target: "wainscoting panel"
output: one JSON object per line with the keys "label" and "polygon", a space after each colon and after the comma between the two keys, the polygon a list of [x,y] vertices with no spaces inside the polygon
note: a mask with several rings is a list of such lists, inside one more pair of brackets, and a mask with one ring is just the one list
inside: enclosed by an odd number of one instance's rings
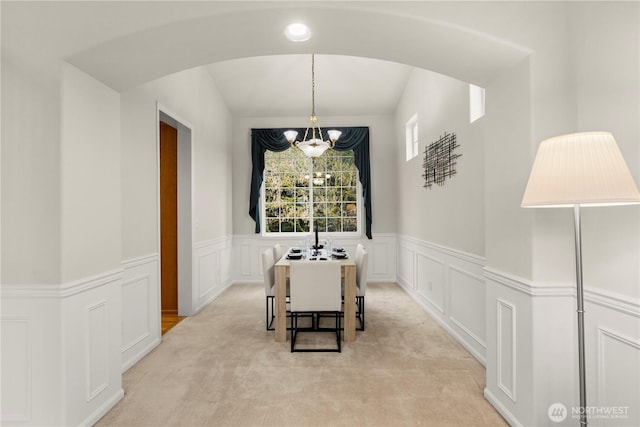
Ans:
{"label": "wainscoting panel", "polygon": [[194,266],[195,270],[193,274],[194,282],[193,286],[195,299],[194,303],[195,307],[195,312],[199,312],[222,293],[226,288],[232,284],[232,255],[233,247],[232,238],[228,237],[223,237],[196,243],[193,248]]}
{"label": "wainscoting panel", "polygon": [[397,280],[403,284],[406,289],[416,289],[415,255],[416,251],[411,247],[404,244],[401,240],[398,245],[399,249],[398,256],[398,269]]}
{"label": "wainscoting panel", "polygon": [[498,386],[504,393],[508,397],[515,402],[516,400],[515,392],[516,388],[516,310],[513,305],[500,299],[497,302],[497,363],[497,380]]}
{"label": "wainscoting panel", "polygon": [[206,300],[208,294],[215,290],[218,285],[218,281],[216,277],[216,273],[219,269],[217,255],[215,251],[211,250],[206,252],[200,250],[195,260],[196,264],[196,295],[200,306],[200,301]]}
{"label": "wainscoting panel", "polygon": [[483,277],[484,258],[406,236],[399,236],[397,243],[397,263],[398,267],[397,282],[412,297],[459,342],[481,362],[485,364],[486,352],[485,309],[485,287]]}
{"label": "wainscoting panel", "polygon": [[0,293],[2,304],[2,424],[39,425],[92,425],[122,398],[120,353],[121,349],[121,291],[123,270],[117,269],[64,284],[34,285],[21,285],[3,284]]}
{"label": "wainscoting panel", "polygon": [[640,400],[640,330],[640,302],[631,298],[612,294],[602,290],[591,289],[585,292],[585,337],[588,395],[590,395],[589,405],[607,408],[617,408],[624,413],[617,419],[596,419],[588,424],[595,426],[615,426],[640,425],[640,411],[638,407]]}
{"label": "wainscoting panel", "polygon": [[[485,277],[487,288],[487,387],[484,395],[512,425],[552,425],[547,412],[552,403],[561,403],[569,410],[569,418],[562,425],[578,422],[571,418],[571,410],[578,405],[578,375],[577,330],[575,285],[571,283],[539,284],[488,268],[485,268]],[[632,297],[612,294],[599,288],[585,288],[585,351],[588,406],[605,410],[619,410],[622,416],[614,419],[599,416],[589,420],[589,426],[621,426],[640,425],[640,415],[637,404],[640,399],[640,385],[637,380],[640,376],[640,303]]]}
{"label": "wainscoting panel", "polygon": [[87,308],[87,325],[86,348],[88,364],[87,365],[87,401],[91,401],[109,386],[109,340],[108,305],[107,301],[103,300]]}
{"label": "wainscoting panel", "polygon": [[425,299],[443,315],[445,312],[445,263],[438,259],[420,253],[416,253],[417,282],[416,282],[418,294]]}
{"label": "wainscoting panel", "polygon": [[122,331],[123,353],[139,343],[151,335],[150,320],[150,308],[148,302],[152,291],[150,288],[150,275],[146,275],[134,278],[123,282],[122,291],[123,309],[123,329]]}
{"label": "wainscoting panel", "polygon": [[599,396],[598,401],[601,407],[624,407],[628,416],[637,411],[639,399],[640,359],[640,343],[629,337],[625,337],[613,331],[598,327],[598,358],[597,368]]}
{"label": "wainscoting panel", "polygon": [[122,372],[127,370],[141,359],[161,342],[160,294],[159,271],[159,257],[157,253],[126,261],[122,263],[124,271],[122,285],[122,345],[121,352]]}
{"label": "wainscoting panel", "polygon": [[0,331],[3,343],[2,350],[1,366],[2,423],[24,423],[30,421],[31,415],[32,382],[31,373],[33,369],[33,357],[31,345],[32,339],[31,326],[31,317],[4,317],[0,320],[1,324]]}
{"label": "wainscoting panel", "polygon": [[64,295],[61,300],[62,316],[62,361],[64,406],[64,425],[91,425],[112,407],[124,394],[121,384],[122,314],[122,286],[123,270],[116,270],[63,285]]}
{"label": "wainscoting panel", "polygon": [[2,403],[0,417],[0,425],[63,425],[63,404],[61,396],[63,371],[60,290],[60,285],[23,285],[3,284],[0,287],[1,317],[1,381]]}
{"label": "wainscoting panel", "polygon": [[[449,270],[449,317],[450,321],[478,343],[481,347],[486,348],[486,320],[485,305],[478,302],[483,302],[485,297],[485,285],[483,277],[474,274],[452,265]],[[468,310],[469,307],[474,307],[474,310]]]}
{"label": "wainscoting panel", "polygon": [[236,256],[235,258],[238,262],[239,280],[255,280],[255,277],[253,277],[254,272],[254,268],[252,264],[256,264],[252,260],[252,247],[253,245],[251,241],[246,239],[239,246],[238,250],[236,252]]}

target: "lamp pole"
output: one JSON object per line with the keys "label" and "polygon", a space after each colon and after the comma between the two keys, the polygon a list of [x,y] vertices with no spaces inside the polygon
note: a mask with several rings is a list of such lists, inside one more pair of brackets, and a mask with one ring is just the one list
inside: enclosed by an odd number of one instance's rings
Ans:
{"label": "lamp pole", "polygon": [[579,385],[580,405],[580,426],[587,426],[588,422],[587,414],[586,393],[586,379],[585,356],[584,333],[584,314],[583,291],[582,268],[581,233],[581,227],[580,204],[574,205],[574,223],[575,245],[576,280],[577,286],[577,310],[578,332]]}

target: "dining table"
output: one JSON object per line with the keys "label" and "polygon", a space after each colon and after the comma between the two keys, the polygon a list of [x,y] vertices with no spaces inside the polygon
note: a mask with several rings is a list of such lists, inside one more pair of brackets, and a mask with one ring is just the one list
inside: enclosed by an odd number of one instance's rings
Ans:
{"label": "dining table", "polygon": [[[344,314],[343,327],[344,331],[342,335],[344,342],[350,342],[356,340],[356,267],[355,261],[347,254],[345,258],[337,258],[341,263],[341,273],[344,280]],[[289,268],[292,262],[300,262],[296,259],[289,259],[288,257],[291,252],[291,247],[284,256],[277,260],[274,270],[275,288],[275,341],[284,343],[287,339],[286,291],[286,280],[289,276]],[[326,256],[318,256],[316,262],[322,262],[323,258],[331,259],[330,255],[325,252]],[[309,256],[313,250],[309,250],[299,259],[312,258],[317,258]]]}

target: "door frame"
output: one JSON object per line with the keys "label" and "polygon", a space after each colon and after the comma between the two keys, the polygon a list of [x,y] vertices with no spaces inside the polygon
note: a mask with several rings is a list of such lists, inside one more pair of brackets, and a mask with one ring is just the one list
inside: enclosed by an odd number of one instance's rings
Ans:
{"label": "door frame", "polygon": [[[158,247],[159,253],[161,246],[160,213],[160,120],[178,129],[178,148],[177,186],[178,210],[177,214],[178,240],[178,316],[190,316],[195,314],[196,300],[197,295],[193,287],[193,258],[192,251],[195,219],[193,215],[194,211],[193,166],[193,147],[194,131],[192,125],[157,101],[156,106],[156,129],[157,139],[156,143],[157,195],[157,205]],[[158,268],[159,281],[158,286],[160,296],[158,310],[161,311],[161,256]]]}

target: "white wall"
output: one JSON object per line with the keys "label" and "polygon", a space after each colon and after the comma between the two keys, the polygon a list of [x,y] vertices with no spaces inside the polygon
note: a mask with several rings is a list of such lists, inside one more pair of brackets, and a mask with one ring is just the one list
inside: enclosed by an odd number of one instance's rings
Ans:
{"label": "white wall", "polygon": [[[638,123],[640,112],[640,54],[638,47],[640,36],[640,17],[638,2],[607,7],[599,3],[576,7],[572,50],[576,65],[576,88],[577,130],[606,130],[612,132],[624,157],[637,185],[640,181],[640,127]],[[635,298],[640,300],[640,206],[633,206],[583,209],[583,247],[585,282],[586,286]],[[597,37],[596,33],[606,31],[606,37]]]}
{"label": "white wall", "polygon": [[194,225],[194,243],[230,235],[232,230],[231,203],[231,116],[223,102],[209,73],[203,68],[196,68],[168,76],[137,87],[122,94],[123,196],[123,260],[158,252],[157,151],[157,121],[156,102],[160,103],[192,125],[192,138]]}
{"label": "white wall", "polygon": [[[396,169],[398,173],[397,204],[397,233],[482,256],[485,250],[484,215],[484,145],[481,120],[469,124],[469,87],[467,83],[430,71],[414,69],[396,111],[394,132]],[[429,189],[423,187],[425,182],[423,165],[425,148],[446,133],[455,133],[459,146],[455,151],[462,156],[457,159],[456,174],[446,179],[443,186],[434,185]],[[414,113],[418,113],[419,137],[419,155],[408,161],[405,156],[405,123]]]}
{"label": "white wall", "polygon": [[520,207],[523,190],[528,179],[531,154],[530,145],[532,129],[531,114],[530,61],[527,59],[507,70],[486,88],[485,147],[484,159],[485,167],[485,228],[487,265],[495,269],[525,278],[531,277],[532,271],[533,213]]}
{"label": "white wall", "polygon": [[[2,49],[2,89],[1,93],[2,121],[1,131],[2,143],[2,268],[2,283],[24,284],[29,283],[51,284],[60,282],[60,122],[59,85],[40,75],[18,58],[9,54]],[[53,66],[54,72],[59,74],[59,69]]]}
{"label": "white wall", "polygon": [[120,267],[121,258],[120,211],[120,95],[73,66],[66,65],[63,70],[61,108],[61,267],[63,283]]}

